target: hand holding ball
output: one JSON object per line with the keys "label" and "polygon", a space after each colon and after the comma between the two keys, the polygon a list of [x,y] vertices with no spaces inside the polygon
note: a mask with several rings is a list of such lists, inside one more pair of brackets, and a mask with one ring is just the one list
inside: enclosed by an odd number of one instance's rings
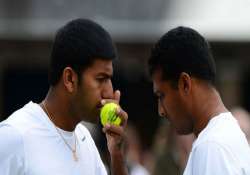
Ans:
{"label": "hand holding ball", "polygon": [[104,126],[108,123],[119,126],[121,122],[121,118],[116,114],[117,107],[118,109],[119,107],[120,106],[114,103],[108,103],[104,105],[101,110],[100,116],[102,125]]}

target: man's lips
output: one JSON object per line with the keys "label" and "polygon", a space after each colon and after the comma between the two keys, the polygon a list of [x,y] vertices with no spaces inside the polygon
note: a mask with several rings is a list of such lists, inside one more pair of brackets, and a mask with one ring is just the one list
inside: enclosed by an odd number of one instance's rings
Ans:
{"label": "man's lips", "polygon": [[164,118],[168,121],[166,122],[171,123],[171,121],[169,117],[168,116],[164,116]]}
{"label": "man's lips", "polygon": [[96,109],[101,109],[103,106],[101,103],[96,106],[98,108]]}

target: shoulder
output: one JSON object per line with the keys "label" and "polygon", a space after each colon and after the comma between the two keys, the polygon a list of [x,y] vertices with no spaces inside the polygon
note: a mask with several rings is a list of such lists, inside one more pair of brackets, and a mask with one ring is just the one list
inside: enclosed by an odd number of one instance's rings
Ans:
{"label": "shoulder", "polygon": [[11,126],[17,130],[22,134],[26,133],[28,131],[32,128],[34,128],[41,124],[42,122],[42,117],[39,116],[42,115],[41,111],[38,106],[38,105],[32,102],[30,102],[24,106],[13,113],[4,121],[1,123]]}
{"label": "shoulder", "polygon": [[211,140],[213,141],[207,140],[209,141],[205,141],[196,146],[192,149],[193,154],[198,155],[210,155],[208,156],[216,154],[218,155],[218,153],[228,152],[229,151],[227,145],[225,145],[220,142],[215,141]]}
{"label": "shoulder", "polygon": [[7,175],[14,174],[25,174],[25,157],[23,139],[21,133],[13,127],[9,125],[1,123],[0,126],[0,166],[1,174]]}
{"label": "shoulder", "polygon": [[[84,145],[85,145],[88,150],[88,153],[90,153],[92,158],[94,158],[91,160],[94,160],[94,165],[96,169],[96,174],[107,174],[106,171],[105,167],[101,159],[99,152],[93,139],[88,128],[84,124],[80,123],[77,126],[75,131],[78,139],[82,139],[79,141]],[[84,151],[86,151],[85,149]]]}
{"label": "shoulder", "polygon": [[246,165],[246,162],[249,162],[250,154],[249,146],[246,141],[242,132],[237,122],[233,116],[229,113],[224,113],[210,120],[207,126],[200,134],[194,144],[190,156],[189,170],[190,169],[197,174],[205,174],[203,175],[212,174],[216,175],[223,174],[242,174],[242,170],[248,172],[249,166],[250,165]]}
{"label": "shoulder", "polygon": [[90,133],[88,129],[85,127],[87,126],[85,126],[81,123],[80,123],[76,126],[76,130],[75,130],[77,135],[83,135],[81,136],[91,137],[92,138]]}
{"label": "shoulder", "polygon": [[23,151],[24,146],[23,145],[23,141],[21,133],[18,130],[11,126],[6,124],[1,124],[0,127],[0,155],[1,155],[0,159],[8,158],[9,156],[22,155],[24,150]]}
{"label": "shoulder", "polygon": [[239,145],[239,144],[244,142],[245,144],[246,138],[245,140],[244,135],[239,126],[236,120],[229,111],[228,113],[223,113],[211,119],[206,127],[199,135],[196,141],[195,142],[194,147],[205,142],[214,142],[219,143],[223,145],[227,145],[230,147],[234,145]]}
{"label": "shoulder", "polygon": [[88,128],[81,123],[79,123],[76,127],[75,131],[76,135],[78,138],[79,139],[82,141],[84,141],[91,145],[95,145],[95,143],[93,139],[91,133],[90,135],[90,131],[87,129]]}
{"label": "shoulder", "polygon": [[221,144],[223,143],[212,141],[208,141],[202,143],[198,145],[192,150],[191,155],[192,163],[193,167],[193,171],[197,171],[199,175],[200,174],[240,174],[242,166],[235,155],[235,153],[226,145]]}

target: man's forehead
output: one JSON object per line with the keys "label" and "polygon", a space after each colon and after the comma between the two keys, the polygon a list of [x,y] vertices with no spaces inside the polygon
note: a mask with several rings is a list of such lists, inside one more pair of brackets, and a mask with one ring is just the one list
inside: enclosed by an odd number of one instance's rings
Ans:
{"label": "man's forehead", "polygon": [[113,65],[112,60],[99,59],[95,59],[93,63],[90,68],[96,71],[97,72],[102,72],[110,74],[113,74]]}
{"label": "man's forehead", "polygon": [[153,86],[154,93],[157,93],[159,91],[159,87],[161,83],[162,77],[162,72],[159,70],[157,70],[152,74]]}
{"label": "man's forehead", "polygon": [[159,69],[158,69],[154,71],[152,75],[153,84],[154,83],[158,83],[162,81],[162,71]]}

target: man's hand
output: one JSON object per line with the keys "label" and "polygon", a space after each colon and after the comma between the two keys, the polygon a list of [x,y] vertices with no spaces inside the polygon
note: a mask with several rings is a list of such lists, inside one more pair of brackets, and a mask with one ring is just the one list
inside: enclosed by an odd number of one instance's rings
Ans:
{"label": "man's hand", "polygon": [[[116,114],[120,117],[122,121],[120,125],[118,126],[110,124],[107,123],[103,128],[103,132],[106,134],[108,149],[110,153],[111,157],[112,169],[112,174],[116,175],[118,174],[120,175],[127,174],[126,166],[125,164],[124,151],[123,147],[125,136],[125,130],[127,123],[128,117],[127,112],[123,111],[121,107],[119,107],[116,112]],[[111,102],[115,103],[119,105],[120,99],[120,90],[119,92],[118,90],[114,92],[114,98],[112,99],[105,99],[101,101],[102,105],[104,105]]]}

